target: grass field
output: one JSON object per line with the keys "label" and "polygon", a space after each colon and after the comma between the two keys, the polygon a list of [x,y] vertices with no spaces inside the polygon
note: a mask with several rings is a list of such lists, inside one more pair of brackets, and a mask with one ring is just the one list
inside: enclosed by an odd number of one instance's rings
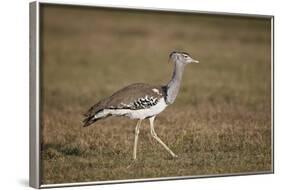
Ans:
{"label": "grass field", "polygon": [[[271,50],[270,42],[271,28],[269,19],[260,19],[224,16],[214,16],[195,14],[167,14],[143,12],[113,11],[102,9],[80,8],[45,5],[42,9],[41,41],[42,93],[42,145],[42,184],[146,178],[159,177],[234,173],[264,171],[270,171],[272,166],[271,157],[272,153],[271,144]],[[187,51],[201,63],[187,66],[179,95],[175,103],[169,107],[156,118],[155,129],[159,136],[179,157],[174,159],[151,137],[148,122],[143,122],[139,137],[138,160],[128,168],[132,161],[135,121],[124,118],[110,118],[100,121],[88,128],[81,128],[82,114],[91,106],[102,98],[131,83],[140,82],[155,84],[166,84],[171,77],[173,65],[168,63],[168,54],[174,49]]]}

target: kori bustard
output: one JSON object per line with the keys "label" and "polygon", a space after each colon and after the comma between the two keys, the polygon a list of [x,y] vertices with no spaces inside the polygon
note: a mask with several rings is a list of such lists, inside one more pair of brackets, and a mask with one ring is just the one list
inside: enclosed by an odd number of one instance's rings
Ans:
{"label": "kori bustard", "polygon": [[83,127],[86,127],[101,119],[111,116],[125,116],[131,119],[139,119],[135,128],[135,136],[133,154],[133,159],[136,160],[138,137],[139,131],[141,124],[142,120],[149,119],[151,132],[152,137],[158,141],[173,157],[178,157],[157,135],[154,129],[154,120],[156,116],[163,111],[166,107],[174,102],[179,91],[182,78],[185,66],[190,63],[196,63],[200,62],[192,58],[188,53],[184,52],[176,51],[172,51],[169,56],[169,61],[174,64],[174,69],[173,73],[172,78],[167,85],[161,86],[140,83],[132,84],[119,90],[109,97],[104,99],[100,101],[94,105],[84,114],[85,118],[83,121],[84,124]]}

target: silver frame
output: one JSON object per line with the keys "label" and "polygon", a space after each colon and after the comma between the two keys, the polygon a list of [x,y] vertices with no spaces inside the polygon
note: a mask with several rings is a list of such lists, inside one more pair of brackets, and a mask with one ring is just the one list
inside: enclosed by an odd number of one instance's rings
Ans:
{"label": "silver frame", "polygon": [[40,104],[40,96],[39,92],[40,86],[39,73],[40,69],[39,58],[39,2],[31,2],[30,5],[30,47],[30,106],[30,111],[29,120],[30,124],[29,133],[29,175],[29,183],[31,187],[40,188],[41,184],[40,183],[40,159],[41,161],[40,154],[40,112],[39,108]]}
{"label": "silver frame", "polygon": [[[177,9],[168,9],[148,7],[113,6],[92,4],[83,4],[63,2],[56,2],[41,0],[30,3],[30,15],[29,19],[30,23],[30,92],[30,114],[29,119],[30,123],[29,130],[29,171],[29,186],[36,188],[46,188],[61,187],[80,186],[104,184],[116,184],[125,183],[144,182],[153,181],[176,180],[200,178],[220,177],[263,174],[274,174],[274,15],[243,14],[237,13],[215,12],[201,11]],[[163,12],[170,12],[189,13],[204,14],[237,16],[261,18],[271,19],[271,125],[272,123],[271,130],[272,140],[271,144],[272,152],[272,168],[268,171],[238,173],[232,173],[208,175],[181,176],[175,177],[148,178],[142,179],[118,180],[108,181],[86,182],[67,183],[55,184],[41,184],[41,174],[40,170],[41,165],[40,148],[40,56],[39,52],[40,44],[40,4],[72,5],[70,6],[86,6],[98,8],[130,9],[131,10],[143,10]]]}

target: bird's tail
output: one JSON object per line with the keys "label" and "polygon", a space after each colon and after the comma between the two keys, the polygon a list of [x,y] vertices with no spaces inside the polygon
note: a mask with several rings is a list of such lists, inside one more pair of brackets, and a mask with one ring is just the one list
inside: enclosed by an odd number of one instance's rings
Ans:
{"label": "bird's tail", "polygon": [[91,107],[85,114],[83,114],[85,118],[83,120],[83,127],[86,127],[92,124],[101,119],[106,117],[106,114],[103,113],[104,108],[105,109],[107,101],[107,99],[103,99],[96,104]]}
{"label": "bird's tail", "polygon": [[104,114],[102,111],[104,110],[101,110],[96,113],[92,115],[90,114],[84,114],[85,118],[83,121],[83,127],[85,127],[89,126],[99,120],[105,118],[109,116],[108,114]]}
{"label": "bird's tail", "polygon": [[103,118],[95,118],[97,119],[93,118],[85,118],[83,121],[83,127],[87,127],[99,120]]}

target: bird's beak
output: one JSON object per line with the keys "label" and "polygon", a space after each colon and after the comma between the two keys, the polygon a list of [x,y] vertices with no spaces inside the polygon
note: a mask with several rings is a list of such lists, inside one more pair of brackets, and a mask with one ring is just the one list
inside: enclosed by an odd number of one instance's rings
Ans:
{"label": "bird's beak", "polygon": [[192,63],[199,63],[199,61],[194,59],[192,59]]}

